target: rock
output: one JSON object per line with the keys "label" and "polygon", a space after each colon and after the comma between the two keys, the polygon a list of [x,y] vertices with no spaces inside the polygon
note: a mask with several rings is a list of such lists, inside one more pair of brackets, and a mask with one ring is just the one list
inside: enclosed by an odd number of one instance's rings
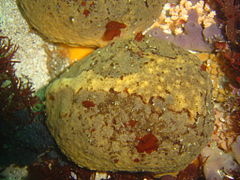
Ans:
{"label": "rock", "polygon": [[89,46],[93,47],[100,46],[100,47],[104,46],[116,37],[126,38],[144,30],[152,24],[156,18],[160,15],[162,7],[166,0],[123,0],[119,1],[115,0],[93,0],[89,1],[81,0],[48,0],[50,1],[40,0],[35,1],[29,0],[17,0],[20,9],[30,24],[49,40],[54,42],[75,45]]}
{"label": "rock", "polygon": [[201,70],[201,63],[199,59],[186,51],[167,42],[148,37],[144,37],[140,42],[132,39],[119,40],[95,51],[84,59],[76,63],[49,86],[46,93],[46,103],[48,119],[46,124],[63,153],[79,166],[99,171],[145,171],[165,173],[178,171],[184,169],[200,152],[202,148],[206,145],[213,130],[213,119],[211,95],[212,84],[207,72]]}

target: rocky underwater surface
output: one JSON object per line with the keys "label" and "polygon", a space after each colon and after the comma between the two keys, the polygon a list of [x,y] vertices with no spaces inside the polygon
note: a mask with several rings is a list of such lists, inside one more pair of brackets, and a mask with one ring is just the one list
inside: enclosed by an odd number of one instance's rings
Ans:
{"label": "rocky underwater surface", "polygon": [[[142,20],[138,20],[143,28],[136,29],[134,41],[139,43],[149,36],[154,37],[158,40],[167,40],[187,50],[192,50],[200,60],[200,72],[208,73],[213,85],[212,94],[212,101],[214,105],[213,112],[215,119],[215,123],[212,136],[208,144],[197,157],[180,171],[163,174],[148,172],[131,172],[126,171],[114,172],[101,172],[79,167],[71,161],[62,153],[46,125],[46,84],[55,80],[66,66],[68,60],[62,51],[55,50],[60,47],[55,44],[38,47],[52,53],[46,59],[57,67],[56,62],[62,58],[63,63],[59,65],[59,70],[52,68],[51,71],[58,71],[53,79],[48,76],[41,85],[34,86],[36,79],[26,76],[29,72],[22,76],[16,75],[20,68],[24,72],[24,68],[21,68],[21,59],[16,59],[18,51],[27,53],[29,49],[23,49],[20,43],[16,43],[13,37],[21,32],[10,34],[4,24],[6,19],[2,16],[0,20],[0,135],[1,142],[0,147],[0,179],[6,179],[53,180],[57,179],[70,180],[106,179],[115,180],[150,180],[159,179],[163,180],[174,179],[182,180],[199,179],[215,179],[219,180],[226,179],[232,179],[236,180],[240,178],[240,105],[239,101],[240,93],[240,38],[239,31],[240,3],[236,0],[205,0],[179,1],[171,0],[162,4],[164,13],[155,21],[152,26],[142,24]],[[133,140],[137,142],[135,147],[142,156],[134,159],[136,164],[150,154],[155,153],[160,146],[154,146],[159,143],[160,136],[156,135],[154,127],[151,132],[146,131],[148,135]],[[121,32],[125,32],[125,26],[114,22],[107,27],[103,24],[100,35],[107,32],[111,37],[109,42],[114,44],[115,38],[121,39]],[[88,17],[87,9],[90,14],[96,4],[89,1],[80,1],[84,17]],[[96,108],[98,104],[88,99],[81,104],[84,110]],[[135,121],[127,121],[123,126],[128,129],[139,127]],[[139,58],[150,57],[149,53],[141,52],[135,52]],[[71,65],[73,71],[77,64],[85,64],[81,61]],[[44,66],[44,77],[49,69]],[[3,1],[0,5],[7,6],[7,2]],[[200,16],[207,21],[199,21]],[[1,8],[0,15],[6,12]],[[96,128],[89,133],[94,135]],[[152,5],[145,2],[144,7]],[[99,42],[105,42],[98,36]],[[123,93],[129,93],[127,87]],[[25,69],[31,69],[31,65],[27,68],[25,63]],[[176,142],[176,147],[182,142]],[[70,23],[77,19],[72,18]],[[36,90],[32,87],[41,87]],[[117,164],[120,160],[112,162]],[[62,135],[67,138],[67,133]],[[138,49],[133,47],[132,51]],[[108,87],[103,85],[102,89]],[[74,145],[70,142],[66,144]]]}

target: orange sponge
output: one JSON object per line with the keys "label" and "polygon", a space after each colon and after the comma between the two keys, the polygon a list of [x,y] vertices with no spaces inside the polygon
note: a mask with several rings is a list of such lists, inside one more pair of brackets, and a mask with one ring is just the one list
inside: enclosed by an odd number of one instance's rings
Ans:
{"label": "orange sponge", "polygon": [[95,50],[94,48],[84,47],[72,47],[65,45],[61,45],[60,49],[60,53],[64,56],[68,58],[69,58],[69,60],[70,64],[74,63],[74,62],[79,60],[83,58],[88,55]]}

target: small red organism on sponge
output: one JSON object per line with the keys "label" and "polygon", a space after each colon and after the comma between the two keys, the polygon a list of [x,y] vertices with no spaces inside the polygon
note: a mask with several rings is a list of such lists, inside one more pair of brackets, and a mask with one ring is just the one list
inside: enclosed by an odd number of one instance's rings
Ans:
{"label": "small red organism on sponge", "polygon": [[134,39],[139,42],[144,38],[144,34],[143,36],[142,32],[138,32],[135,37]]}
{"label": "small red organism on sponge", "polygon": [[82,2],[81,3],[82,6],[86,6],[86,1],[84,1]]}
{"label": "small red organism on sponge", "polygon": [[109,41],[113,39],[115,37],[120,36],[121,32],[121,29],[126,28],[126,25],[122,23],[120,23],[116,21],[111,21],[107,23],[106,26],[106,30],[102,38],[104,42],[105,41]]}
{"label": "small red organism on sponge", "polygon": [[95,106],[94,102],[87,100],[86,101],[82,101],[82,105],[87,108],[94,107]]}
{"label": "small red organism on sponge", "polygon": [[149,133],[139,139],[139,141],[136,147],[137,151],[140,153],[141,153],[145,152],[149,154],[158,149],[159,143],[157,142],[159,142],[156,136],[151,133]]}
{"label": "small red organism on sponge", "polygon": [[90,12],[89,10],[85,9],[84,9],[83,13],[86,17],[89,16]]}
{"label": "small red organism on sponge", "polygon": [[125,122],[125,126],[129,126],[133,128],[134,127],[136,127],[134,126],[138,123],[137,122],[136,120],[129,120],[126,124]]}

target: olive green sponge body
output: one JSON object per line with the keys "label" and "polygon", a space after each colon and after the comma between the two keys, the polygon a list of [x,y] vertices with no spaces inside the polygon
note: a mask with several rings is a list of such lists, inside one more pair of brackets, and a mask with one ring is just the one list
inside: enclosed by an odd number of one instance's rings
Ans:
{"label": "olive green sponge body", "polygon": [[82,60],[74,64],[48,87],[46,95],[47,99],[46,105],[48,118],[47,125],[63,153],[79,166],[100,171],[145,171],[165,173],[178,171],[186,167],[200,152],[207,143],[213,130],[213,122],[211,95],[212,86],[208,74],[201,69],[201,61],[195,56],[190,54],[186,51],[164,41],[160,41],[146,37],[139,42],[132,39],[118,40],[103,48],[97,50]]}
{"label": "olive green sponge body", "polygon": [[136,35],[139,32],[143,31],[151,25],[160,15],[162,7],[167,0],[17,0],[19,8],[30,24],[49,40],[54,42],[63,43],[71,45],[80,45],[85,46],[100,47],[104,46],[112,40],[118,37],[125,38]]}

